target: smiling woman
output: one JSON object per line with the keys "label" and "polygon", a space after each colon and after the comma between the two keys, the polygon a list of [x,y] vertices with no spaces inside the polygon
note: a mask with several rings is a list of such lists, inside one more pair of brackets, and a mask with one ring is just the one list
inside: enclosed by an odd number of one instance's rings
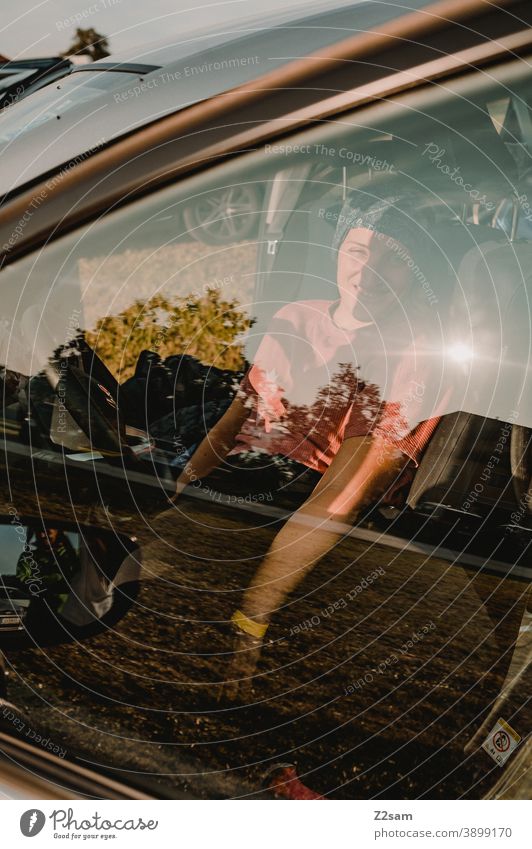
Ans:
{"label": "smiling woman", "polygon": [[[177,481],[177,496],[188,483],[203,479],[225,458],[245,469],[249,456],[258,455],[263,476],[272,462],[279,466],[292,464],[292,472],[312,469],[322,477],[312,493],[278,535],[245,596],[242,608],[232,616],[238,632],[234,672],[243,678],[247,693],[271,615],[277,611],[317,562],[338,542],[340,535],[330,531],[331,523],[345,521],[352,523],[368,505],[378,502],[385,506],[391,490],[406,486],[413,475],[406,465],[417,465],[440,420],[436,409],[426,421],[421,421],[420,396],[411,389],[434,382],[424,357],[411,358],[417,346],[422,352],[421,327],[413,331],[416,299],[411,297],[415,282],[413,253],[420,263],[426,224],[413,218],[416,198],[387,197],[369,203],[367,209],[345,202],[333,242],[338,255],[337,277],[338,299],[334,301],[300,301],[281,308],[274,317],[232,405],[191,456]],[[386,403],[380,399],[381,385],[365,379],[357,362],[375,357],[373,329],[377,325],[395,362],[392,390]],[[408,315],[413,338],[398,347],[398,333],[391,343],[389,329],[400,323],[400,310]],[[319,523],[315,530],[297,527],[302,518],[310,516]],[[440,387],[442,411],[453,389]],[[243,690],[231,684],[225,691],[233,698]]]}

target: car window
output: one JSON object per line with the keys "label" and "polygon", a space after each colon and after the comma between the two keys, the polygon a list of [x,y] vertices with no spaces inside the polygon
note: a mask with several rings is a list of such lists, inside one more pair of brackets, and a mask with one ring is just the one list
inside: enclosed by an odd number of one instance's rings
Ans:
{"label": "car window", "polygon": [[3,91],[14,83],[20,82],[29,76],[34,73],[34,69],[12,69],[7,71],[0,71],[0,91]]}
{"label": "car window", "polygon": [[[320,792],[340,798],[381,793],[479,797],[494,783],[497,766],[481,746],[499,716],[523,737],[527,711],[524,689],[531,529],[530,273],[531,269],[529,77],[517,66],[493,76],[382,103],[269,145],[107,215],[2,271],[1,342],[5,451],[12,515],[37,516],[51,528],[68,519],[139,537],[135,596],[119,621],[96,634],[50,647],[38,632],[38,648],[11,649],[12,691],[44,728],[60,728],[70,755],[87,763],[131,770],[173,791],[184,784],[196,795],[211,794],[221,772],[230,793],[259,792],[263,764],[295,757]],[[233,680],[246,682],[244,702],[223,701]],[[4,554],[13,563],[12,540]]]}
{"label": "car window", "polygon": [[110,140],[180,109],[255,79],[300,57],[304,57],[359,32],[367,32],[391,19],[399,18],[425,5],[424,0],[412,0],[400,6],[374,0],[294,19],[300,12],[244,22],[240,20],[226,30],[210,30],[178,35],[163,46],[140,47],[134,54],[112,56],[109,60],[77,69],[60,81],[31,94],[15,113],[0,116],[0,153],[5,156],[8,152],[16,174],[6,173],[0,190],[10,192],[70,159],[87,155]]}

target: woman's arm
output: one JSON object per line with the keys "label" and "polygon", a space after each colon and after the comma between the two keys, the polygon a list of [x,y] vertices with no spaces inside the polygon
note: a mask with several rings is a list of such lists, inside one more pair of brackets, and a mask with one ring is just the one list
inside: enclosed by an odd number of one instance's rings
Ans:
{"label": "woman's arm", "polygon": [[[275,538],[269,551],[245,594],[241,610],[246,617],[265,625],[291,592],[314,566],[340,539],[341,534],[330,526],[333,522],[352,521],[361,509],[384,492],[409,460],[394,446],[374,437],[352,437],[344,442],[330,466],[308,499],[290,518]],[[314,520],[309,525],[308,516]]]}
{"label": "woman's arm", "polygon": [[220,464],[234,446],[236,438],[249,414],[249,410],[239,398],[235,397],[227,411],[206,435],[184,468],[176,482],[176,498],[189,483],[204,477]]}

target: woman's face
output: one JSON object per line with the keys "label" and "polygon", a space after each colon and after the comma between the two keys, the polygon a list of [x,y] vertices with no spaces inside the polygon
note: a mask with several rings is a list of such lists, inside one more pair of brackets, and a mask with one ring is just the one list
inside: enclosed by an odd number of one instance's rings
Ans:
{"label": "woman's face", "polygon": [[412,285],[413,275],[408,265],[410,255],[407,249],[393,238],[369,229],[360,227],[349,230],[339,250],[337,280],[342,307],[361,320],[372,320],[401,301]]}

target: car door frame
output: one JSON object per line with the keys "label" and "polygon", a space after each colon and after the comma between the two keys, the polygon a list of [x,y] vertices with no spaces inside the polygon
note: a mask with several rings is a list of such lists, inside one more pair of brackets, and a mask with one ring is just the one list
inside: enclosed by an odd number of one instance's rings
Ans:
{"label": "car door frame", "polygon": [[[0,269],[64,234],[164,186],[242,154],[267,141],[277,140],[311,125],[402,92],[487,68],[505,58],[522,56],[532,45],[532,7],[522,0],[505,0],[499,8],[480,0],[444,0],[378,28],[376,32],[356,34],[310,57],[297,59],[255,81],[172,114],[79,156],[4,198],[0,206]],[[345,63],[357,69],[357,86],[345,88]],[[448,55],[444,45],[453,43],[454,51]]]}

